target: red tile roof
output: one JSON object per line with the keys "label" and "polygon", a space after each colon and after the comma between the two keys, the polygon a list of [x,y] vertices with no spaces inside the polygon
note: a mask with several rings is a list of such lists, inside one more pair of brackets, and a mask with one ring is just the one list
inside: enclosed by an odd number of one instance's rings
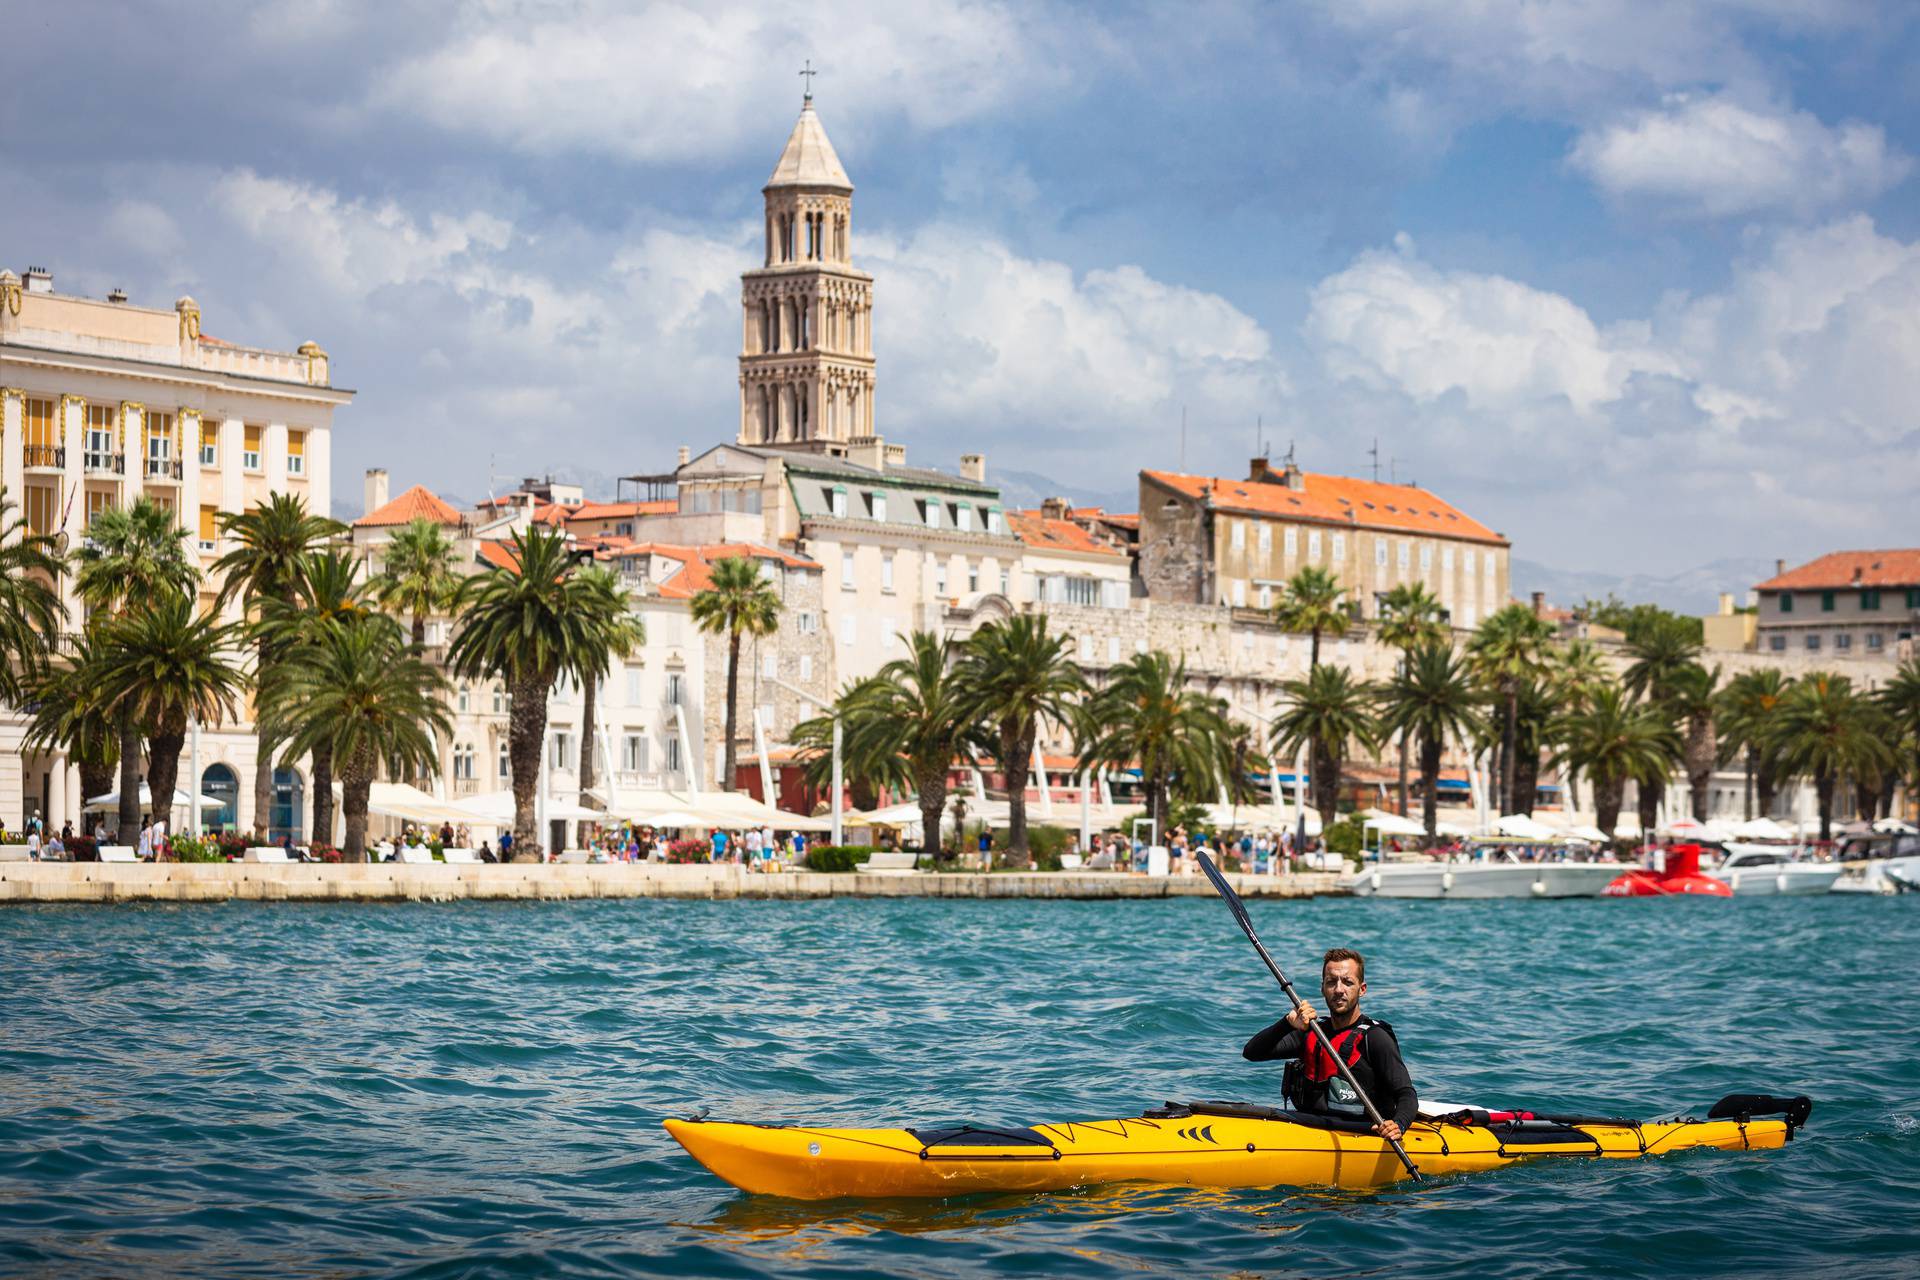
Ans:
{"label": "red tile roof", "polygon": [[1008,522],[1012,532],[1024,543],[1039,549],[1079,554],[1093,554],[1111,556],[1125,556],[1125,551],[1097,538],[1082,525],[1072,520],[1046,518],[1037,510],[1008,512]]}
{"label": "red tile roof", "polygon": [[593,520],[675,513],[678,509],[677,499],[613,502],[586,502],[578,506],[566,509],[565,517],[569,522],[579,520]]}
{"label": "red tile roof", "polygon": [[1428,492],[1417,487],[1303,472],[1304,488],[1297,491],[1277,481],[1238,480],[1142,470],[1142,478],[1196,501],[1209,490],[1215,509],[1255,515],[1422,534],[1508,545],[1507,539]]}
{"label": "red tile roof", "polygon": [[503,541],[488,539],[479,541],[476,545],[477,556],[480,560],[493,567],[514,570],[518,569],[519,563],[513,552],[510,544]]}
{"label": "red tile roof", "polygon": [[712,561],[739,556],[776,559],[785,567],[817,570],[822,567],[816,562],[757,544],[742,543],[689,545],[646,542],[626,544],[611,552],[610,559],[646,555],[656,555],[679,562],[683,567],[668,579],[654,585],[661,596],[669,598],[687,598],[711,586]]}
{"label": "red tile roof", "polygon": [[361,517],[354,522],[355,527],[379,527],[405,525],[417,518],[428,519],[439,525],[457,525],[462,522],[459,512],[422,485],[415,485],[379,508]]}
{"label": "red tile roof", "polygon": [[1757,584],[1759,590],[1833,589],[1855,587],[1903,587],[1920,586],[1920,548],[1833,552]]}

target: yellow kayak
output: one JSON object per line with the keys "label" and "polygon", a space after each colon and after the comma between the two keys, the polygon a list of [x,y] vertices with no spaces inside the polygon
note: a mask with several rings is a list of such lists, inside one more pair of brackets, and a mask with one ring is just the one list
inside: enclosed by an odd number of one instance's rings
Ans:
{"label": "yellow kayak", "polygon": [[[848,1197],[944,1197],[985,1192],[1037,1192],[1122,1182],[1214,1187],[1333,1186],[1362,1189],[1401,1181],[1408,1176],[1385,1140],[1337,1121],[1238,1103],[1192,1103],[1155,1109],[1135,1118],[1041,1124],[1026,1128],[841,1128],[667,1119],[667,1131],[707,1169],[743,1191],[801,1199]],[[1808,1118],[1810,1100],[1732,1094],[1702,1119],[1645,1122],[1567,1117],[1488,1122],[1469,1113],[1417,1120],[1404,1137],[1404,1145],[1423,1176],[1474,1173],[1545,1157],[1635,1158],[1700,1147],[1734,1150],[1779,1149]]]}

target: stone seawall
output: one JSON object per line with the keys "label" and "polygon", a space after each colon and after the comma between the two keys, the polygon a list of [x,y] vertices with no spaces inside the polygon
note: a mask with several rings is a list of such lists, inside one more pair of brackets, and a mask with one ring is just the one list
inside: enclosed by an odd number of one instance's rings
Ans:
{"label": "stone seawall", "polygon": [[[1203,876],[1154,877],[1109,873],[920,873],[905,875],[794,872],[753,875],[736,866],[621,864],[593,865],[361,865],[0,863],[0,903],[114,902],[563,900],[604,898],[747,899],[893,898],[912,897],[1099,900],[1213,896]],[[1341,893],[1334,873],[1311,873],[1287,876],[1228,876],[1244,896],[1298,898]]]}

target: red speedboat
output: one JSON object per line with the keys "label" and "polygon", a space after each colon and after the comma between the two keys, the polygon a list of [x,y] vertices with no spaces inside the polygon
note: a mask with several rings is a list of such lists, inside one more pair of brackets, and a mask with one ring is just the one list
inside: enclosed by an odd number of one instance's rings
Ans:
{"label": "red speedboat", "polygon": [[1653,851],[1651,867],[1629,871],[1610,882],[1603,891],[1603,896],[1624,897],[1646,897],[1687,895],[1721,897],[1733,897],[1732,888],[1725,882],[1700,872],[1702,848],[1694,844],[1681,844]]}

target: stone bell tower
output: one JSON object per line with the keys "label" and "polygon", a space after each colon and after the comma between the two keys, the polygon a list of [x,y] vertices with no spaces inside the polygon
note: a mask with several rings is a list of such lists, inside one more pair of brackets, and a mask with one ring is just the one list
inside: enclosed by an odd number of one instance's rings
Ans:
{"label": "stone bell tower", "polygon": [[872,277],[851,267],[851,183],[823,129],[808,92],[787,143],[765,188],[764,267],[743,274],[743,345],[740,360],[740,444],[844,453],[849,440],[873,435],[874,362],[871,343]]}

